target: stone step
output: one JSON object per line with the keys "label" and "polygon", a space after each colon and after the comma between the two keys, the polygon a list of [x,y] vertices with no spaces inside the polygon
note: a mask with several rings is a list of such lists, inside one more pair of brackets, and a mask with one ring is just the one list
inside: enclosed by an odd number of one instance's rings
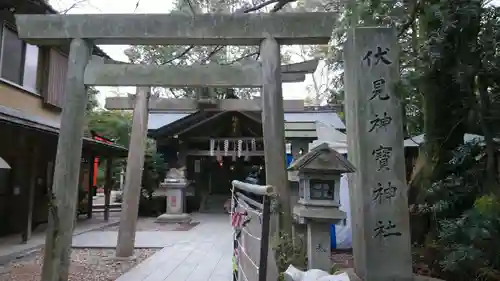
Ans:
{"label": "stone step", "polygon": [[[117,208],[121,209],[121,203],[113,203],[111,204],[110,205],[110,209],[117,209]],[[100,205],[93,205],[93,209],[104,209],[105,207],[105,205],[98,204]]]}

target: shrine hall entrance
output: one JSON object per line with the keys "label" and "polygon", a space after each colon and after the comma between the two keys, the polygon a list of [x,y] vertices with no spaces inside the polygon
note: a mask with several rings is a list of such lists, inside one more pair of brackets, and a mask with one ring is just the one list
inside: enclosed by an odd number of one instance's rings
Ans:
{"label": "shrine hall entrance", "polygon": [[220,157],[218,160],[217,157],[213,157],[207,170],[208,179],[206,179],[208,184],[208,193],[212,195],[229,195],[232,187],[231,182],[234,180],[244,181],[245,179],[251,172],[253,167],[263,167],[264,157],[256,157],[253,159],[245,159],[241,157],[235,159],[225,156],[227,157]]}
{"label": "shrine hall entrance", "polygon": [[260,112],[244,111],[201,110],[190,114],[180,119],[154,131],[150,130],[149,135],[156,140],[159,152],[163,154],[169,167],[180,167],[185,166],[187,179],[192,182],[191,190],[187,195],[188,204],[194,211],[197,207],[223,210],[224,202],[230,197],[232,180],[244,181],[251,171],[260,168],[263,175],[264,167],[264,153]]}

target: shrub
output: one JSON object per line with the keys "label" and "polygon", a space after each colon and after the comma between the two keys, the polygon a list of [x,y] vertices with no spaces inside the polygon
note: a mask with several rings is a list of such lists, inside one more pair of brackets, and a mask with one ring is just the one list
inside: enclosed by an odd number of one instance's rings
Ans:
{"label": "shrub", "polygon": [[490,193],[485,186],[485,160],[483,147],[475,143],[467,143],[455,150],[453,159],[447,164],[447,173],[445,178],[434,183],[425,191],[425,203],[418,206],[419,212],[430,215],[433,219],[431,229],[424,244],[414,247],[414,257],[419,261],[424,260],[434,274],[446,280],[464,281],[475,280],[500,280],[500,256],[498,252],[500,245],[500,199]]}

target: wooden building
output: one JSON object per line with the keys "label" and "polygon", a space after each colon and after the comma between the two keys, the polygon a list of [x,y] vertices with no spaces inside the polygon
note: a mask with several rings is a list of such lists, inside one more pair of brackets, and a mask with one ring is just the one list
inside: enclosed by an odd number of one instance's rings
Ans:
{"label": "wooden building", "polygon": [[[30,239],[32,229],[38,225],[48,221],[48,196],[51,190],[61,115],[61,109],[65,94],[66,74],[68,66],[68,45],[57,48],[40,47],[28,44],[18,38],[15,27],[14,13],[29,13],[40,14],[57,12],[41,0],[0,0],[0,7],[5,8],[0,11],[1,26],[0,33],[1,38],[0,55],[0,158],[7,164],[0,172],[0,236],[18,233],[22,234],[22,241]],[[89,138],[83,140],[82,154],[81,189],[92,190],[93,158],[110,159],[117,157],[126,157],[128,151],[124,148]],[[88,205],[83,210],[91,217],[92,194],[87,192]],[[94,55],[108,57],[99,49],[94,47]]]}
{"label": "wooden building", "polygon": [[[170,168],[175,167],[186,166],[187,178],[194,183],[188,193],[188,197],[200,199],[202,206],[206,196],[226,198],[230,191],[232,180],[244,180],[250,170],[251,166],[264,166],[264,148],[261,116],[260,112],[248,111],[199,110],[194,112],[178,111],[154,111],[149,114],[148,123],[148,136],[156,140],[157,151],[161,153]],[[309,143],[319,138],[313,125],[318,122],[331,128],[345,131],[345,126],[333,108],[310,108],[306,107],[302,110],[290,111],[285,112],[285,131],[286,141],[290,143],[293,151],[297,151],[301,148],[306,152]]]}

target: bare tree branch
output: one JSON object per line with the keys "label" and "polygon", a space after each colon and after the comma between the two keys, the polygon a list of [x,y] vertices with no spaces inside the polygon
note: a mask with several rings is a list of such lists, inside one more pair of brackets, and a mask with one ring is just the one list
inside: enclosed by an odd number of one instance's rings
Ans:
{"label": "bare tree branch", "polygon": [[244,10],[242,13],[248,13],[259,10],[271,4],[278,2],[278,0],[270,0],[266,1],[257,5]]}
{"label": "bare tree branch", "polygon": [[163,65],[168,64],[188,54],[194,47],[194,45],[191,45],[178,55],[170,59],[163,63]]}
{"label": "bare tree branch", "polygon": [[258,51],[254,52],[253,52],[242,56],[229,62],[225,63],[222,64],[225,65],[230,65],[242,60],[246,59],[244,58],[249,58],[253,56],[258,56],[260,52]]}
{"label": "bare tree branch", "polygon": [[60,12],[61,14],[65,14],[69,12],[71,10],[77,7],[81,4],[87,1],[88,0],[78,0],[68,7]]}
{"label": "bare tree branch", "polygon": [[200,64],[204,64],[208,62],[210,59],[212,57],[225,47],[225,46],[218,45],[220,46],[216,46],[208,55],[208,56],[201,61]]}
{"label": "bare tree branch", "polygon": [[[271,4],[276,3],[276,5],[272,8],[271,13],[274,13],[282,9],[286,4],[297,1],[298,0],[268,0],[256,6],[246,9],[241,13],[248,13],[259,10]],[[223,49],[223,47],[222,46],[218,46],[213,49],[213,51],[204,59],[205,63],[207,61],[213,56]]]}
{"label": "bare tree branch", "polygon": [[197,13],[196,12],[192,3],[190,0],[184,0],[188,5],[191,11],[193,16]]}
{"label": "bare tree branch", "polygon": [[289,3],[295,2],[298,0],[279,0],[276,4],[271,11],[272,12],[276,12],[282,9],[285,5]]}
{"label": "bare tree branch", "polygon": [[[256,11],[268,6],[274,3],[276,3],[274,7],[272,8],[271,12],[273,13],[278,11],[282,9],[286,4],[291,3],[298,0],[269,0],[254,6],[246,9],[241,12],[244,13],[248,13]],[[186,55],[194,49],[194,45],[191,45],[178,55],[170,59],[163,63],[164,65],[172,62]],[[203,64],[210,60],[213,56],[223,49],[225,47],[219,45],[214,48],[208,55],[207,57],[202,60],[201,64]],[[185,0],[189,6],[192,12],[193,16],[195,16],[195,10],[193,5],[190,0]],[[244,56],[228,64],[236,62],[245,58],[252,56],[256,54],[252,54],[250,55]],[[141,0],[137,0],[135,7],[134,12],[136,11],[139,5]],[[259,55],[258,53],[256,59],[258,59]],[[83,2],[84,0],[80,0]]]}
{"label": "bare tree branch", "polygon": [[[188,54],[194,47],[194,45],[191,45],[178,55],[170,59],[164,63],[162,64],[168,64]],[[193,16],[195,16],[196,13],[193,5],[191,1],[189,0],[184,0],[188,5],[191,11]],[[138,0],[138,4],[139,2],[141,0]]]}
{"label": "bare tree branch", "polygon": [[171,88],[170,88],[168,89],[173,97],[177,99],[181,97]]}

